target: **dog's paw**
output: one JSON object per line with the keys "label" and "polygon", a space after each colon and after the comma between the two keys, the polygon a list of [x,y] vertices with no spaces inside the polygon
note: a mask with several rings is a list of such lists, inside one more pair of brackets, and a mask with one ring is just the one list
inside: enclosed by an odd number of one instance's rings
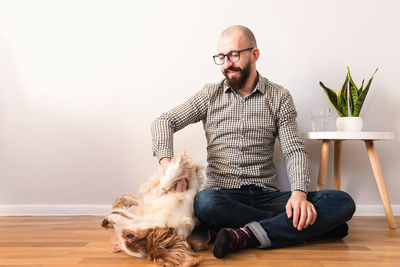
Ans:
{"label": "dog's paw", "polygon": [[122,251],[121,241],[119,239],[117,234],[115,233],[113,233],[110,239],[110,242],[112,247],[112,251],[113,253],[117,253]]}
{"label": "dog's paw", "polygon": [[113,205],[113,209],[121,208],[125,207],[138,206],[139,202],[139,199],[136,197],[128,193],[125,193],[120,197],[115,200]]}

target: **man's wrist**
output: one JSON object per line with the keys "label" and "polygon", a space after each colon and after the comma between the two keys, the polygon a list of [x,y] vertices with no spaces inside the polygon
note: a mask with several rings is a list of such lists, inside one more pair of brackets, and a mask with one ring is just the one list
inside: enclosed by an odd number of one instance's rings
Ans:
{"label": "man's wrist", "polygon": [[160,159],[159,162],[161,165],[162,163],[163,162],[170,162],[171,160],[171,158],[169,157],[164,157]]}
{"label": "man's wrist", "polygon": [[306,197],[307,195],[307,193],[303,191],[299,190],[294,190],[293,192],[292,190],[292,195],[297,196],[302,196]]}
{"label": "man's wrist", "polygon": [[171,158],[167,157],[163,157],[165,158],[161,158],[159,162],[161,166],[161,167],[165,172],[165,170],[170,162],[171,160]]}

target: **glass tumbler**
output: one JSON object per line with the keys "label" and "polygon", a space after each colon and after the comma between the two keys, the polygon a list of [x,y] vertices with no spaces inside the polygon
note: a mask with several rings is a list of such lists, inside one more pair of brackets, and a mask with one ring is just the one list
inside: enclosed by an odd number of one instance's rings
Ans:
{"label": "glass tumbler", "polygon": [[315,107],[317,108],[312,108],[311,115],[312,126],[312,130],[315,132],[318,132],[327,131],[328,127],[328,123],[331,112],[331,109],[329,108]]}

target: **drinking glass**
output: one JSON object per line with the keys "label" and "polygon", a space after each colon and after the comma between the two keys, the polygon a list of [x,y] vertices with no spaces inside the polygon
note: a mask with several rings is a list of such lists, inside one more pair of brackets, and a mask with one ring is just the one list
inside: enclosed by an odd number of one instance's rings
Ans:
{"label": "drinking glass", "polygon": [[328,127],[328,123],[331,112],[331,108],[321,107],[315,107],[317,108],[312,108],[311,114],[312,128],[314,132],[318,132],[327,131]]}

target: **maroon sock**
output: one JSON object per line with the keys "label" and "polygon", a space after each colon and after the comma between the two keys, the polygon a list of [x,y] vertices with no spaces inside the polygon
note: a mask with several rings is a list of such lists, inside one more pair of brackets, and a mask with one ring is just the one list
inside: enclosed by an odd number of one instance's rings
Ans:
{"label": "maroon sock", "polygon": [[216,258],[221,258],[228,254],[242,249],[254,247],[261,245],[252,231],[247,227],[243,228],[224,228],[219,231],[216,238],[213,249],[213,253]]}

